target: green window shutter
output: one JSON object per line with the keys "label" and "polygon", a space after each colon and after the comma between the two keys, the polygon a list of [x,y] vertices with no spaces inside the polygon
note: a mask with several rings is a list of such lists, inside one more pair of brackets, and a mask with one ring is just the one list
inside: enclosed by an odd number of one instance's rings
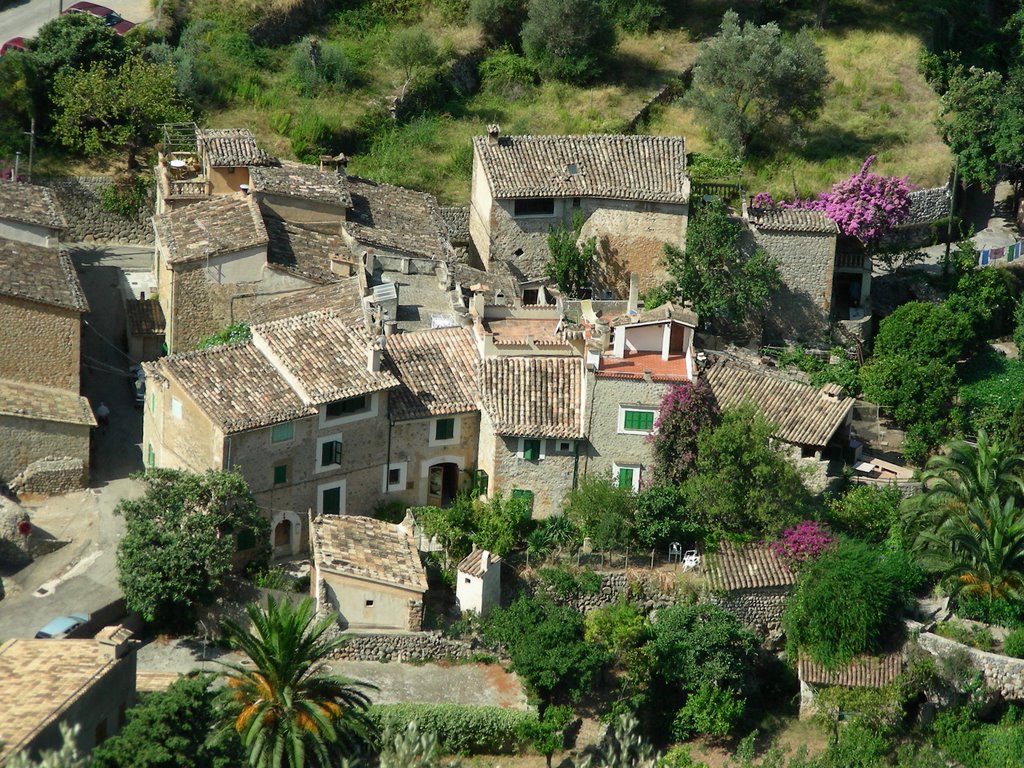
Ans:
{"label": "green window shutter", "polygon": [[155,468],[155,452],[152,444],[147,444],[147,463],[150,468]]}
{"label": "green window shutter", "polygon": [[246,529],[237,533],[237,551],[242,551],[254,548],[256,547],[256,535],[252,530]]}
{"label": "green window shutter", "polygon": [[626,410],[624,416],[624,428],[628,430],[637,431],[649,431],[653,429],[654,421],[654,412],[650,411],[642,411]]}
{"label": "green window shutter", "polygon": [[539,460],[540,456],[540,440],[523,440],[523,459],[533,461]]}
{"label": "green window shutter", "polygon": [[454,428],[455,422],[454,418],[438,419],[435,425],[435,440],[449,440],[454,438]]}
{"label": "green window shutter", "polygon": [[510,497],[524,500],[532,516],[534,501],[534,494],[532,490],[514,489]]}
{"label": "green window shutter", "polygon": [[294,437],[294,422],[288,422],[275,425],[272,428],[271,438],[272,442],[282,442],[290,440]]}
{"label": "green window shutter", "polygon": [[489,481],[489,477],[486,471],[482,470],[477,470],[475,474],[475,478],[473,491],[473,495],[477,496],[484,495],[488,492]]}
{"label": "green window shutter", "polygon": [[274,483],[276,485],[286,483],[288,479],[288,469],[287,465],[278,465],[274,467],[273,473]]}
{"label": "green window shutter", "polygon": [[151,414],[155,414],[156,410],[155,393],[151,392],[149,401],[150,409]]}
{"label": "green window shutter", "polygon": [[623,488],[632,489],[633,487],[634,473],[634,468],[623,467],[618,468],[618,487]]}
{"label": "green window shutter", "polygon": [[324,514],[339,515],[341,510],[341,488],[334,488],[324,489],[322,497],[322,508]]}
{"label": "green window shutter", "polygon": [[342,456],[342,441],[333,440],[323,443],[321,447],[321,466],[340,465]]}

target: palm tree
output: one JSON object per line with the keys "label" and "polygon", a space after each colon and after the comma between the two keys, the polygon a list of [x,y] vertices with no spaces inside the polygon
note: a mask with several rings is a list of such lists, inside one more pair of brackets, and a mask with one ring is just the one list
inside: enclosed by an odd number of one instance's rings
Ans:
{"label": "palm tree", "polygon": [[964,441],[955,441],[950,444],[948,455],[937,455],[930,458],[922,478],[925,490],[920,499],[924,506],[934,508],[938,507],[963,506],[975,499],[987,499],[993,494],[998,494],[1003,498],[1020,498],[1024,493],[1024,456],[1017,452],[1011,444],[990,440],[984,430],[979,430],[976,447]]}
{"label": "palm tree", "polygon": [[306,766],[325,768],[335,764],[342,753],[353,751],[370,738],[371,726],[366,714],[370,699],[362,689],[374,686],[327,673],[326,661],[344,642],[344,638],[327,636],[328,631],[336,622],[334,615],[316,621],[312,599],[304,599],[297,607],[286,601],[279,603],[270,597],[265,611],[257,605],[249,605],[246,610],[254,628],[250,631],[231,621],[224,622],[223,627],[230,645],[248,656],[252,666],[225,663],[230,705],[225,710],[226,726],[234,728],[240,735],[251,765],[260,768],[302,768]]}
{"label": "palm tree", "polygon": [[1001,500],[998,494],[992,493],[985,499],[974,499],[948,516],[936,528],[920,531],[915,542],[919,562],[926,570],[943,574],[951,579],[953,595],[964,594],[989,600],[1000,598],[1020,599],[1024,591],[1024,516],[1013,498]]}

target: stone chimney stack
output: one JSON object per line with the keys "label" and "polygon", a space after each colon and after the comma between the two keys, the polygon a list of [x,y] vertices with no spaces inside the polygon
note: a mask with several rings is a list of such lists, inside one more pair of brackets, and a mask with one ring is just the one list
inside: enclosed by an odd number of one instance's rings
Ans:
{"label": "stone chimney stack", "polygon": [[380,371],[381,366],[382,350],[380,346],[376,343],[372,343],[368,346],[367,363],[367,368],[369,372],[376,373]]}
{"label": "stone chimney stack", "polygon": [[630,272],[629,277],[629,289],[627,309],[628,312],[634,312],[638,309],[639,295],[638,290],[639,280],[636,272]]}
{"label": "stone chimney stack", "polygon": [[491,124],[487,126],[487,131],[488,145],[493,146],[498,145],[500,137],[500,124]]}
{"label": "stone chimney stack", "polygon": [[490,552],[484,549],[481,553],[481,570],[485,572],[488,570],[490,563]]}

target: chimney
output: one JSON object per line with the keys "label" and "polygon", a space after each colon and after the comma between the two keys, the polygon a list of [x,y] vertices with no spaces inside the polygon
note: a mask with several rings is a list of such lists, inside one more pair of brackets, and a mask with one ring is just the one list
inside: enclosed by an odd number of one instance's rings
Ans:
{"label": "chimney", "polygon": [[339,175],[347,176],[347,167],[349,159],[344,153],[339,153],[334,159],[336,163],[336,170]]}
{"label": "chimney", "polygon": [[239,184],[239,188],[241,192],[244,196],[249,196],[250,186],[247,184]]}
{"label": "chimney", "polygon": [[843,393],[843,388],[839,385],[834,383],[830,383],[821,388],[821,393],[823,398],[828,401],[835,402],[841,400]]}
{"label": "chimney", "polygon": [[481,553],[480,563],[481,561],[481,569],[484,573],[488,570],[490,563],[490,552],[484,549]]}
{"label": "chimney", "polygon": [[488,145],[493,146],[497,146],[500,138],[500,124],[491,124],[487,126],[487,133]]}
{"label": "chimney", "polygon": [[367,368],[369,372],[376,373],[380,371],[381,365],[382,349],[375,343],[368,345],[367,362]]}
{"label": "chimney", "polygon": [[99,649],[110,658],[119,659],[125,656],[131,649],[130,641],[133,635],[132,631],[123,625],[113,625],[101,629],[95,637]]}
{"label": "chimney", "polygon": [[638,276],[636,272],[630,272],[629,277],[629,289],[627,309],[627,313],[632,313],[636,311],[638,307],[638,303],[639,299],[638,294]]}

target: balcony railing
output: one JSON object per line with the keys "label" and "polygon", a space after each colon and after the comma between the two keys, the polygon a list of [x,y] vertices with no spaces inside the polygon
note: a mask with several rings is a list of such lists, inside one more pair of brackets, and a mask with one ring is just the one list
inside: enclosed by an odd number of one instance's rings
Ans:
{"label": "balcony railing", "polygon": [[871,269],[870,257],[862,253],[852,252],[847,253],[836,253],[835,268],[840,269],[869,270]]}

